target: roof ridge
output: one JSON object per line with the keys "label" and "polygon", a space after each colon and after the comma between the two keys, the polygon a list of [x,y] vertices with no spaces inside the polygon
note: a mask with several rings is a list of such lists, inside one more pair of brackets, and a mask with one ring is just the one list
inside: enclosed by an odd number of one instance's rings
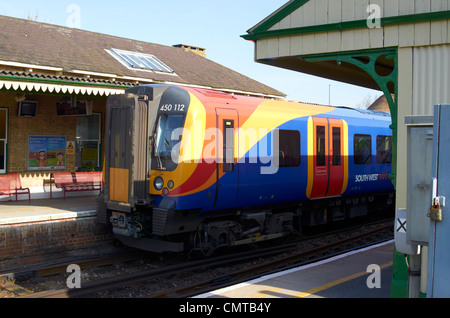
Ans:
{"label": "roof ridge", "polygon": [[41,25],[51,27],[64,29],[71,32],[75,31],[76,32],[88,33],[97,35],[101,35],[113,38],[124,40],[134,41],[147,44],[151,44],[162,47],[169,48],[173,48],[174,50],[179,49],[172,46],[151,42],[146,41],[137,39],[133,39],[106,33],[97,32],[80,28],[72,28],[67,26],[56,24],[45,22],[36,21],[28,19],[22,18],[12,17],[10,16],[0,15],[0,19],[5,18],[24,22],[25,23],[33,23],[37,25]]}

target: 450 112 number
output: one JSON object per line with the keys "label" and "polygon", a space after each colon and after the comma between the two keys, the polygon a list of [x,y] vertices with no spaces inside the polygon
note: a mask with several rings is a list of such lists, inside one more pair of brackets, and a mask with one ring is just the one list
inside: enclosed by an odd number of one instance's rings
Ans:
{"label": "450 112 number", "polygon": [[173,104],[175,105],[169,104],[165,104],[161,106],[160,111],[167,112],[184,112],[185,110],[185,105],[183,104]]}

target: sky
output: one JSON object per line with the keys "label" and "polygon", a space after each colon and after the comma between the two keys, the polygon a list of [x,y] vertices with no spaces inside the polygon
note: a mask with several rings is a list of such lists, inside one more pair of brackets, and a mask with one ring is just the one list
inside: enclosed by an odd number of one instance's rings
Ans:
{"label": "sky", "polygon": [[186,44],[206,48],[207,58],[287,94],[286,99],[328,105],[330,100],[332,105],[339,106],[359,107],[367,100],[373,101],[382,95],[381,91],[367,89],[258,63],[254,61],[254,43],[240,38],[246,31],[285,4],[288,0],[137,0],[128,2],[112,0],[28,0],[6,1],[0,0],[0,15],[29,19],[41,22],[78,28],[90,31],[165,45]]}

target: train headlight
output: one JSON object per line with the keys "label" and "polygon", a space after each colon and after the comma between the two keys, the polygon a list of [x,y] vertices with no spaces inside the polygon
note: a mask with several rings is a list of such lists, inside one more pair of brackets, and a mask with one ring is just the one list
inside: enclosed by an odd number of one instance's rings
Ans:
{"label": "train headlight", "polygon": [[175,185],[173,180],[170,180],[168,183],[168,187],[169,189],[173,189]]}
{"label": "train headlight", "polygon": [[160,177],[156,177],[154,181],[154,185],[155,189],[159,191],[163,189],[164,185],[164,180]]}

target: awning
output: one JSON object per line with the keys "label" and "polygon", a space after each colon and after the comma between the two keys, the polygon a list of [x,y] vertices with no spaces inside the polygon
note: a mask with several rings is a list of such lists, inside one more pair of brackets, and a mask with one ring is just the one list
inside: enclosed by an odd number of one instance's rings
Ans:
{"label": "awning", "polygon": [[102,87],[90,85],[89,86],[85,85],[61,84],[45,83],[38,82],[16,81],[0,80],[0,89],[4,89],[18,91],[43,92],[52,93],[75,94],[106,96],[117,94],[124,94],[126,87],[121,88],[107,87]]}

